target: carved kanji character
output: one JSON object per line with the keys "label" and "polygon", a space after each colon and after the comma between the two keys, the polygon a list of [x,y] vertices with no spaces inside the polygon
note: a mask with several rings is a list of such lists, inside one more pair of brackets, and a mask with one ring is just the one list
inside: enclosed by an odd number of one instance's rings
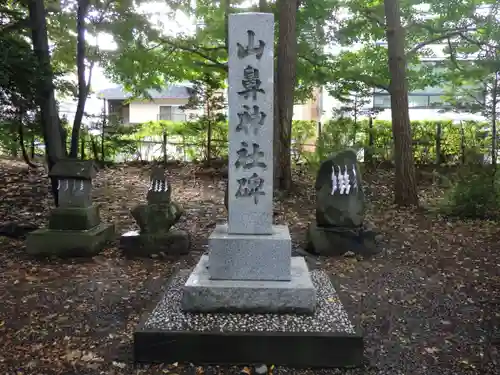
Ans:
{"label": "carved kanji character", "polygon": [[254,197],[254,203],[258,205],[258,200],[260,195],[265,195],[265,193],[262,189],[264,181],[264,179],[259,176],[254,172],[249,178],[241,178],[237,180],[238,184],[239,184],[238,189],[235,195],[236,198],[245,197]]}
{"label": "carved kanji character", "polygon": [[236,128],[238,132],[243,130],[247,135],[250,128],[253,128],[254,135],[257,135],[259,129],[264,123],[264,121],[267,116],[265,113],[259,110],[259,106],[255,105],[253,107],[253,112],[250,112],[250,107],[246,105],[242,105],[244,111],[237,113],[239,118],[239,122]]}
{"label": "carved kanji character", "polygon": [[238,157],[237,161],[235,163],[235,168],[243,167],[243,169],[249,169],[255,167],[267,168],[267,166],[265,162],[259,160],[264,157],[264,152],[260,151],[260,145],[256,143],[252,143],[253,150],[251,154],[248,149],[249,146],[247,142],[241,142],[242,148],[237,151]]}
{"label": "carved kanji character", "polygon": [[238,53],[237,51],[237,56],[241,59],[250,55],[251,54],[255,54],[257,59],[261,59],[265,46],[265,42],[259,39],[259,46],[255,47],[254,45],[255,33],[251,30],[247,30],[248,42],[247,46],[245,47],[239,43],[237,43]]}
{"label": "carved kanji character", "polygon": [[245,90],[239,91],[238,94],[242,96],[247,100],[251,93],[254,101],[257,99],[257,92],[265,94],[265,91],[259,87],[262,83],[259,77],[259,70],[249,65],[244,69],[243,76],[242,84]]}

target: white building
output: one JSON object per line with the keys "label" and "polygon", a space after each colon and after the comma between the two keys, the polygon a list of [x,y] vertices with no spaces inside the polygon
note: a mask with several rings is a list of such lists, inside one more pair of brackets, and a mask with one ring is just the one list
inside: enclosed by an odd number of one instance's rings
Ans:
{"label": "white building", "polygon": [[131,99],[132,95],[124,90],[119,86],[102,90],[96,96],[105,101],[105,105],[109,123],[134,124],[140,124],[151,121],[164,120],[179,122],[185,121],[189,119],[190,115],[197,115],[199,111],[181,109],[187,104],[190,97],[190,88],[186,85],[171,85],[162,90],[147,90],[151,99]]}

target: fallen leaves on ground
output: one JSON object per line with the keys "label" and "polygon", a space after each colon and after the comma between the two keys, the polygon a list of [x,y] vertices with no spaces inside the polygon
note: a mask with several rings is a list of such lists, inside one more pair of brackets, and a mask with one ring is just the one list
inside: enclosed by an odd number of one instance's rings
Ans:
{"label": "fallen leaves on ground", "polygon": [[[499,365],[498,342],[500,326],[499,226],[495,221],[450,221],[422,210],[402,210],[392,205],[393,174],[385,170],[365,173],[367,197],[370,201],[367,218],[383,235],[383,252],[370,259],[355,257],[320,258],[320,266],[334,275],[341,300],[365,337],[367,365],[360,369],[292,372],[296,374],[495,374]],[[0,237],[0,374],[99,374],[120,375],[143,374],[240,374],[244,367],[204,367],[180,363],[135,367],[132,361],[132,333],[143,313],[159,295],[168,276],[177,269],[193,266],[206,247],[207,237],[215,222],[224,220],[225,210],[223,204],[224,173],[208,172],[199,167],[182,165],[168,169],[169,177],[173,187],[172,197],[187,210],[179,225],[193,234],[193,251],[183,258],[165,257],[137,260],[124,259],[113,243],[97,257],[84,260],[38,260],[25,255],[23,241]],[[31,170],[20,162],[0,161],[0,216],[2,220],[45,225],[52,205],[48,191],[48,182],[41,171]],[[95,182],[95,201],[101,203],[101,220],[116,223],[118,234],[136,228],[129,211],[137,203],[144,202],[148,179],[147,167],[120,166],[101,170]],[[292,195],[275,203],[276,222],[289,224],[295,246],[303,246],[308,223],[314,219],[314,199],[313,178],[306,173],[301,173]],[[438,198],[442,191],[435,186],[421,186],[421,197],[429,201]],[[291,374],[290,370],[268,365],[269,374]]]}

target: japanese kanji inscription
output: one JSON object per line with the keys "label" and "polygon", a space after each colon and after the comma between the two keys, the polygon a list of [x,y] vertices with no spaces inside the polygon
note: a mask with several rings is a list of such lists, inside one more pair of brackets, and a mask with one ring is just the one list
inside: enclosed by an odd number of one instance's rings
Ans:
{"label": "japanese kanji inscription", "polygon": [[272,122],[273,104],[273,83],[274,73],[273,50],[268,47],[273,45],[274,25],[272,14],[247,14],[242,17],[231,17],[229,40],[229,116],[230,120],[229,135],[229,190],[228,194],[229,230],[234,233],[268,234],[272,230],[273,130]]}

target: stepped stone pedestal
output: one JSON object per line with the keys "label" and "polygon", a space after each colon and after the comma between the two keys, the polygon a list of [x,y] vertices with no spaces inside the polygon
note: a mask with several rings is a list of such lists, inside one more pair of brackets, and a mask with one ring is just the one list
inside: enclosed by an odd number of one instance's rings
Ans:
{"label": "stepped stone pedestal", "polygon": [[274,22],[272,13],[241,13],[229,15],[229,140],[228,223],[216,226],[209,238],[209,253],[201,257],[194,270],[181,270],[171,280],[162,299],[153,311],[145,316],[134,334],[135,361],[140,362],[164,362],[187,361],[192,363],[231,364],[270,364],[300,367],[326,367],[353,366],[361,363],[363,354],[363,341],[352,325],[328,277],[321,270],[311,274],[303,257],[291,257],[291,235],[286,225],[273,225],[273,60]]}
{"label": "stepped stone pedestal", "polygon": [[210,258],[204,254],[184,285],[181,305],[183,310],[189,312],[219,312],[252,313],[285,313],[308,314],[314,313],[316,305],[316,291],[312,282],[309,271],[304,258],[300,257],[291,258],[291,276],[289,281],[280,281],[258,280],[249,281],[245,280],[210,280],[209,271]]}
{"label": "stepped stone pedestal", "polygon": [[307,264],[303,258],[291,258],[291,239],[287,225],[272,226],[273,234],[266,235],[229,234],[227,225],[218,225],[209,238],[209,255],[202,257],[184,286],[181,305],[185,311],[196,312],[259,312],[282,313],[313,313],[316,305],[316,292],[311,280]]}
{"label": "stepped stone pedestal", "polygon": [[114,237],[114,224],[101,223],[98,205],[91,202],[91,192],[92,180],[96,174],[96,169],[92,161],[62,160],[53,167],[48,176],[58,178],[58,196],[59,206],[51,210],[49,218],[49,226],[32,232],[27,236],[26,243],[27,252],[32,255],[61,256],[92,256],[100,252],[106,243]]}

